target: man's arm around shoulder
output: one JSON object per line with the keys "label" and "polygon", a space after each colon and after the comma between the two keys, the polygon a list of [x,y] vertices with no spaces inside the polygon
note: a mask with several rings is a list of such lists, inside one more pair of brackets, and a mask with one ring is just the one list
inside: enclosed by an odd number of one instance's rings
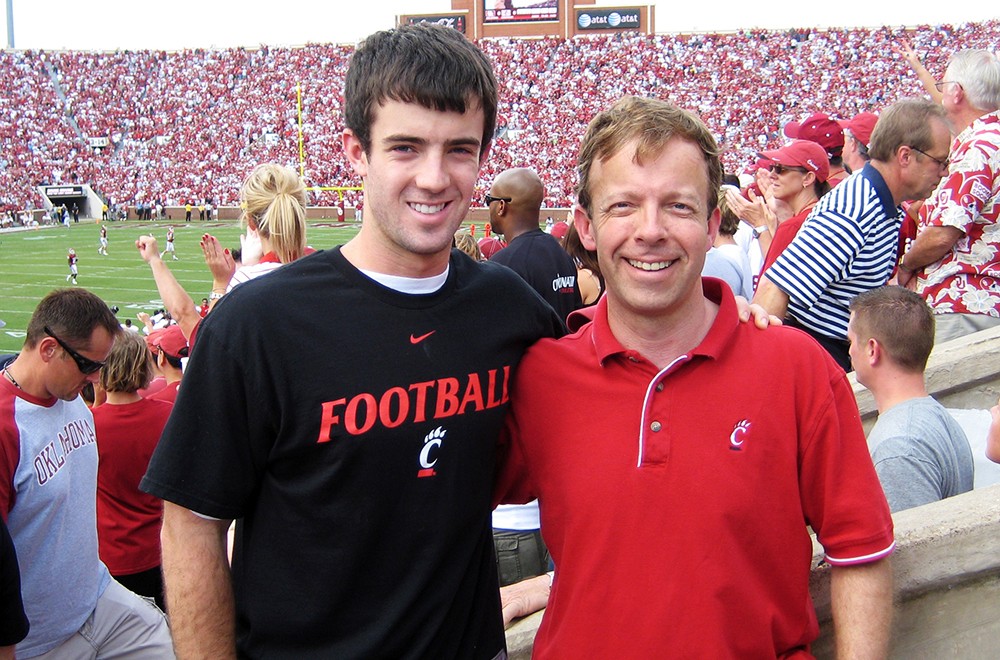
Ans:
{"label": "man's arm around shoulder", "polygon": [[203,519],[183,507],[164,501],[164,515],[161,536],[163,570],[167,603],[176,654],[180,659],[235,659],[235,626],[234,601],[227,549],[227,531],[231,521]]}
{"label": "man's arm around shoulder", "polygon": [[875,562],[831,567],[831,597],[836,646],[838,660],[855,659],[877,659],[887,657],[890,638],[893,609],[893,585],[890,558],[883,558]]}

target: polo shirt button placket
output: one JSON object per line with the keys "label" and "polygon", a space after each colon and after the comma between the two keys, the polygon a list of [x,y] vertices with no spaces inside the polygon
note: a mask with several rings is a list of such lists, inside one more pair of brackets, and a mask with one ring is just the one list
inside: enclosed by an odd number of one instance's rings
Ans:
{"label": "polo shirt button placket", "polygon": [[660,422],[656,421],[655,421],[651,423],[650,428],[652,432],[658,432],[661,430],[662,426]]}

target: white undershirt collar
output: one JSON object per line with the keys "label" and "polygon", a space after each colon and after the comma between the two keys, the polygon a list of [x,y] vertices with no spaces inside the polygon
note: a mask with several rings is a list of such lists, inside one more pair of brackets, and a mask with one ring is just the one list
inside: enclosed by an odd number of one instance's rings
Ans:
{"label": "white undershirt collar", "polygon": [[368,270],[359,269],[364,275],[384,286],[398,292],[406,294],[427,294],[434,293],[441,289],[447,280],[450,268],[450,263],[441,274],[423,278],[415,278],[384,274]]}

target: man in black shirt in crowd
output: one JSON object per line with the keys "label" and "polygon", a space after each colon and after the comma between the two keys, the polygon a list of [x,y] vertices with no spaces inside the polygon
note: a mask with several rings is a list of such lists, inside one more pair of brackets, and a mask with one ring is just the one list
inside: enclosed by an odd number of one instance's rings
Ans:
{"label": "man in black shirt in crowd", "polygon": [[564,321],[568,314],[582,306],[577,280],[577,270],[572,258],[562,249],[557,240],[539,229],[540,211],[544,196],[544,187],[538,175],[531,169],[517,168],[504,171],[495,178],[490,194],[486,198],[494,231],[504,236],[508,245],[489,259],[511,268],[546,300]]}

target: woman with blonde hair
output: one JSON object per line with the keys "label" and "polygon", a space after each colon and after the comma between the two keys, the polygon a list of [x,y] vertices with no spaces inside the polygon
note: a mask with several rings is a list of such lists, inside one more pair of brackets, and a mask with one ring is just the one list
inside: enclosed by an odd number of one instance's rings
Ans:
{"label": "woman with blonde hair", "polygon": [[160,608],[164,608],[160,558],[160,536],[162,501],[139,490],[139,484],[172,409],[171,403],[141,398],[137,391],[148,386],[153,374],[152,355],[144,339],[136,333],[124,332],[118,335],[100,374],[100,385],[106,393],[106,402],[92,409],[99,456],[97,502],[97,520],[100,557],[116,580],[134,592],[155,599]]}
{"label": "woman with blonde hair", "polygon": [[[233,273],[231,278],[225,285],[226,292],[241,283],[267,273],[306,254],[306,191],[301,179],[292,169],[273,163],[258,165],[246,179],[241,189],[240,197],[243,214],[241,220],[247,228],[247,239],[243,243],[242,266]],[[217,279],[213,288],[214,292],[220,283]]]}
{"label": "woman with blonde hair", "polygon": [[[241,188],[240,201],[243,212],[241,220],[248,232],[240,238],[243,245],[242,265],[238,270],[229,250],[223,248],[214,236],[205,233],[200,242],[204,258],[214,280],[208,308],[236,285],[267,273],[312,251],[306,244],[306,197],[304,183],[291,168],[272,163],[258,165],[249,175]],[[154,236],[142,236],[135,242],[140,255],[150,265],[160,295],[167,309],[193,347],[198,326],[203,317],[191,296],[184,290],[159,256]]]}
{"label": "woman with blonde hair", "polygon": [[455,240],[454,238],[455,247],[466,254],[475,261],[482,261],[484,260],[477,243],[475,239],[470,232],[464,230],[460,230],[455,233]]}

